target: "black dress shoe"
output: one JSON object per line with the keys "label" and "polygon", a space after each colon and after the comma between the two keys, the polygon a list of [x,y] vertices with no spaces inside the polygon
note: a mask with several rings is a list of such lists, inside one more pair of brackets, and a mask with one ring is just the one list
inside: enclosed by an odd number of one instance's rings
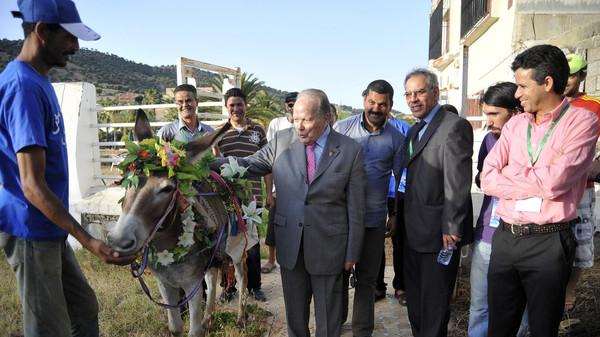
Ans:
{"label": "black dress shoe", "polygon": [[377,290],[376,288],[375,293],[375,295],[374,300],[377,301],[384,299],[386,296],[386,292],[381,290]]}
{"label": "black dress shoe", "polygon": [[263,291],[260,289],[255,289],[251,291],[251,294],[255,300],[262,302],[264,302],[267,300],[265,295]]}

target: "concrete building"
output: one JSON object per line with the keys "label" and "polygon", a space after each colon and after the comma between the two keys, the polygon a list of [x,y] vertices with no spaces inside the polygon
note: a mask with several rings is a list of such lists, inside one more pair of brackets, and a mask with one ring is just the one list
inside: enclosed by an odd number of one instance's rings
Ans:
{"label": "concrete building", "polygon": [[[441,102],[455,105],[463,116],[481,116],[478,100],[487,87],[499,81],[513,81],[513,76],[510,66],[515,56],[525,49],[537,44],[547,43],[582,54],[588,61],[588,76],[583,89],[590,94],[600,96],[600,0],[432,0],[432,8],[430,16],[429,51],[429,66],[440,76]],[[475,129],[481,127],[481,122],[472,120]]]}

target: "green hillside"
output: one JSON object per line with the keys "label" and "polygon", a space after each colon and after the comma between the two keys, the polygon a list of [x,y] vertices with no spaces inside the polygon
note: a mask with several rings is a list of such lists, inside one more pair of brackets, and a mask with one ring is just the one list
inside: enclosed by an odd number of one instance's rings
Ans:
{"label": "green hillside", "polygon": [[[55,68],[51,70],[49,76],[53,82],[66,82],[83,81],[91,83],[96,86],[99,98],[115,96],[120,93],[131,92],[142,94],[146,89],[155,89],[162,93],[167,88],[176,86],[176,65],[151,66],[125,59],[117,55],[101,52],[91,49],[81,49],[71,60],[65,68]],[[18,55],[23,41],[15,40],[0,39],[0,71],[4,69],[7,63]],[[194,75],[198,86],[205,86],[214,74],[203,71],[195,71]],[[277,98],[283,99],[285,92],[265,86],[261,88]]]}

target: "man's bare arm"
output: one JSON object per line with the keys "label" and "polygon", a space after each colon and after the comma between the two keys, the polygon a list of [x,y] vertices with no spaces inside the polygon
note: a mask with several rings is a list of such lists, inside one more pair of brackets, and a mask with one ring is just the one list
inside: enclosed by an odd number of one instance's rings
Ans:
{"label": "man's bare arm", "polygon": [[27,200],[43,214],[47,218],[74,237],[87,249],[102,260],[107,263],[123,265],[131,263],[134,257],[121,257],[109,247],[102,242],[94,238],[82,228],[80,224],[70,215],[56,195],[48,188],[44,174],[46,167],[46,152],[44,148],[37,146],[31,146],[23,149],[17,153],[17,157],[20,179],[22,184],[23,192]]}

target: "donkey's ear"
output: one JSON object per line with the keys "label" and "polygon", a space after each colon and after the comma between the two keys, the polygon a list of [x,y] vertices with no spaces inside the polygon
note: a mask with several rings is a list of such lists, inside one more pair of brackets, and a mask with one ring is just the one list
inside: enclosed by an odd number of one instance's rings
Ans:
{"label": "donkey's ear", "polygon": [[136,140],[141,141],[145,139],[148,139],[153,137],[152,131],[150,125],[150,123],[145,112],[141,109],[136,110],[136,116],[134,130],[134,135]]}
{"label": "donkey's ear", "polygon": [[222,127],[195,140],[185,145],[184,148],[188,153],[188,158],[193,158],[202,153],[208,150],[221,139],[224,134],[231,128],[231,124],[227,121]]}

